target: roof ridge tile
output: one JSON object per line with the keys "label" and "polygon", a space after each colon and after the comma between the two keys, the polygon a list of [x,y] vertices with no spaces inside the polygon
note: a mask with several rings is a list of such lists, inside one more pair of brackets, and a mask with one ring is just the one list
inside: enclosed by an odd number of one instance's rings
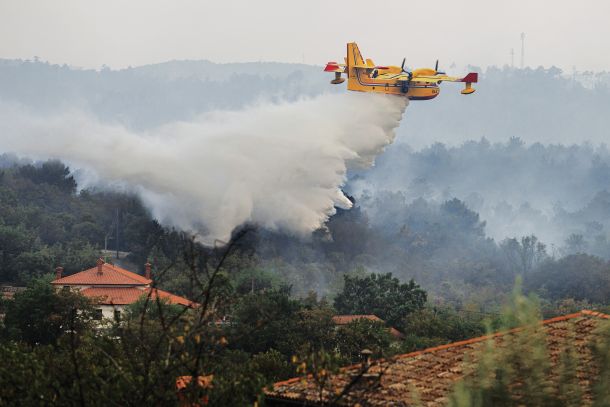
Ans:
{"label": "roof ridge tile", "polygon": [[[130,285],[148,285],[153,281],[136,273],[108,263],[101,263],[102,271],[100,275],[98,266],[93,267],[52,281],[51,284],[62,285],[60,284],[71,285],[104,285],[102,284],[119,285],[123,284]],[[107,273],[103,273],[104,269]]]}

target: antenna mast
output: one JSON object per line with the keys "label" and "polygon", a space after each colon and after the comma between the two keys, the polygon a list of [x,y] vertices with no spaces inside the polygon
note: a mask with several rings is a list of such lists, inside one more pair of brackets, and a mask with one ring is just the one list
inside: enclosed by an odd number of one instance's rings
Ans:
{"label": "antenna mast", "polygon": [[522,32],[521,35],[521,69],[525,68],[524,67],[524,49],[525,33]]}

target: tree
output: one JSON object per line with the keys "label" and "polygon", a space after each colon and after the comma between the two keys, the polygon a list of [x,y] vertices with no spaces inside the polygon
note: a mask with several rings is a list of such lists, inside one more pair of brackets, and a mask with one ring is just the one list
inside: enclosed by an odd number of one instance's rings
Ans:
{"label": "tree", "polygon": [[56,343],[59,338],[70,331],[78,332],[85,331],[93,324],[93,309],[88,299],[77,293],[66,289],[56,292],[49,282],[51,278],[40,278],[32,281],[26,290],[16,293],[13,300],[7,303],[4,324],[5,333],[8,337],[18,340],[22,340],[31,345]]}
{"label": "tree", "polygon": [[504,253],[514,273],[519,273],[523,275],[529,274],[533,268],[542,262],[547,257],[546,252],[546,246],[540,242],[534,234],[529,236],[523,236],[520,241],[515,238],[508,238],[501,242],[500,246]]}
{"label": "tree", "polygon": [[402,283],[390,273],[384,274],[371,274],[362,278],[344,275],[344,287],[342,292],[338,294],[334,301],[334,306],[339,313],[346,314],[373,314],[383,319],[390,325],[396,325],[408,314],[423,307],[427,299],[427,293],[411,279],[408,283]]}
{"label": "tree", "polygon": [[565,249],[568,254],[574,254],[583,253],[586,248],[587,244],[585,240],[583,235],[581,234],[572,233],[566,240],[565,243],[566,244]]}
{"label": "tree", "polygon": [[392,339],[387,327],[381,322],[368,320],[363,318],[339,327],[336,336],[337,349],[340,355],[352,363],[361,360],[361,354],[362,350],[367,349],[371,350],[376,358],[385,356],[390,346]]}
{"label": "tree", "polygon": [[610,265],[601,258],[585,254],[573,254],[555,261],[549,261],[540,266],[538,270],[534,272],[525,279],[525,288],[538,293],[543,297],[553,300],[558,300],[571,298],[577,300],[586,300],[592,303],[605,304],[610,304]]}
{"label": "tree", "polygon": [[288,289],[276,289],[262,292],[247,294],[237,305],[232,317],[232,335],[235,339],[234,345],[245,351],[252,353],[264,352],[270,349],[276,349],[285,355],[289,355],[293,349],[297,349],[299,342],[299,332],[297,328],[297,314],[301,307],[298,301],[290,298]]}
{"label": "tree", "polygon": [[16,280],[17,276],[16,270],[13,266],[13,263],[16,257],[30,249],[34,240],[31,232],[27,230],[23,225],[15,226],[6,226],[2,224],[0,219],[0,280],[11,281]]}
{"label": "tree", "polygon": [[65,192],[74,193],[76,189],[76,182],[70,174],[70,169],[58,160],[50,160],[37,167],[29,164],[19,168],[19,174],[29,179],[36,184],[48,184],[53,185]]}
{"label": "tree", "polygon": [[406,333],[406,338],[402,348],[406,351],[411,351],[422,348],[435,346],[441,344],[453,342],[470,338],[480,335],[484,333],[484,326],[482,322],[482,317],[474,317],[463,314],[448,308],[425,307],[425,308],[413,312],[406,316],[399,326],[402,331]]}
{"label": "tree", "polygon": [[469,235],[483,237],[486,223],[485,221],[480,221],[479,214],[469,209],[464,202],[461,201],[454,197],[453,199],[445,202],[440,207],[441,211],[447,218],[447,224],[455,234],[464,235]]}

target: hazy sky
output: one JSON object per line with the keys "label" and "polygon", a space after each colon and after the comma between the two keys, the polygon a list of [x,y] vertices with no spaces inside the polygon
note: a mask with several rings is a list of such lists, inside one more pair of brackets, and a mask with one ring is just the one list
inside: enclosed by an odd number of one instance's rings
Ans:
{"label": "hazy sky", "polygon": [[98,68],[103,64],[116,68],[180,59],[207,59],[217,62],[268,61],[301,62],[319,64],[344,57],[346,41],[357,41],[364,55],[381,64],[399,64],[405,55],[410,66],[432,65],[437,57],[445,67],[450,64],[483,66],[510,64],[510,49],[514,48],[516,66],[520,60],[520,32],[526,32],[526,66],[559,66],[566,70],[610,70],[610,0],[522,0],[402,1],[248,0],[180,1],[128,0],[0,0],[0,58],[30,58],[37,56],[51,62]]}

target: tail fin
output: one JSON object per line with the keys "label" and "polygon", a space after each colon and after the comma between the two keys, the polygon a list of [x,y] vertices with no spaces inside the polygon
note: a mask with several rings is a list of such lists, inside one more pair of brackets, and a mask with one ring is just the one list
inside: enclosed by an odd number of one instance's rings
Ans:
{"label": "tail fin", "polygon": [[356,43],[347,43],[347,66],[366,66],[365,62],[362,56]]}
{"label": "tail fin", "polygon": [[347,43],[346,69],[347,75],[348,89],[357,90],[357,75],[358,75],[356,67],[366,67],[366,64],[362,56],[356,43]]}
{"label": "tail fin", "polygon": [[478,73],[474,72],[473,74],[472,72],[468,74],[463,78],[462,77],[461,82],[471,83],[475,83],[478,82]]}

